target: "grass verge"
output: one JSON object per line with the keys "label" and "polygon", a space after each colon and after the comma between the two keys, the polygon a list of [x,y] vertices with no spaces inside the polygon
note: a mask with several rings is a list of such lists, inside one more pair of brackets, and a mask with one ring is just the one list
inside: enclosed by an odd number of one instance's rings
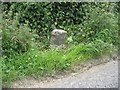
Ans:
{"label": "grass verge", "polygon": [[21,78],[26,76],[41,77],[47,75],[51,75],[57,72],[66,70],[70,69],[75,66],[75,65],[79,63],[84,62],[91,59],[92,58],[96,58],[101,56],[107,54],[111,53],[117,50],[113,45],[103,42],[99,40],[94,42],[86,44],[81,44],[74,46],[72,46],[64,50],[62,48],[61,50],[57,49],[52,49],[41,51],[40,51],[34,46],[32,49],[25,53],[20,55],[20,54],[15,56],[13,59],[13,57],[8,59],[7,60],[5,56],[2,57],[2,77],[3,85],[7,85],[11,83],[13,81]]}

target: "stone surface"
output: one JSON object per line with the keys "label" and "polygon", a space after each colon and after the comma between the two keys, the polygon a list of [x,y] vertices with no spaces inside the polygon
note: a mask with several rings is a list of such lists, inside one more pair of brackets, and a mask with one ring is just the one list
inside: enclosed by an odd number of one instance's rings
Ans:
{"label": "stone surface", "polygon": [[65,47],[66,38],[67,36],[67,32],[63,30],[59,29],[55,29],[51,32],[51,36],[50,47],[52,48],[61,47],[61,48]]}

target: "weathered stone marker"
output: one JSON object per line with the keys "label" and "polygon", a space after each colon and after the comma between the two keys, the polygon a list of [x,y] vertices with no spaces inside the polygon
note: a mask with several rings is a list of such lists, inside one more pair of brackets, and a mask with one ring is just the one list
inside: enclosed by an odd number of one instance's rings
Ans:
{"label": "weathered stone marker", "polygon": [[55,47],[60,48],[64,48],[65,46],[65,44],[67,36],[67,32],[63,30],[59,29],[55,29],[51,32],[51,36],[50,47],[53,48],[57,48]]}

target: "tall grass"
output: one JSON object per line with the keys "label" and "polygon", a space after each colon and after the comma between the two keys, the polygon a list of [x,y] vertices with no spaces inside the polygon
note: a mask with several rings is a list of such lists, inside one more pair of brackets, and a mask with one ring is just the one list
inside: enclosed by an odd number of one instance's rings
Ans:
{"label": "tall grass", "polygon": [[94,57],[102,56],[100,55],[104,54],[111,53],[116,50],[114,46],[101,41],[94,41],[98,43],[91,42],[93,43],[84,44],[80,44],[75,46],[71,46],[71,47],[65,50],[53,49],[52,49],[41,51],[35,47],[35,45],[33,45],[34,47],[27,52],[24,53],[20,55],[18,55],[13,58],[9,58],[8,62],[6,58],[6,57],[3,56],[2,61],[2,74],[3,84],[10,83],[12,81],[28,75],[33,76],[40,77],[46,75],[50,75],[57,72],[69,69],[77,63],[79,63]]}

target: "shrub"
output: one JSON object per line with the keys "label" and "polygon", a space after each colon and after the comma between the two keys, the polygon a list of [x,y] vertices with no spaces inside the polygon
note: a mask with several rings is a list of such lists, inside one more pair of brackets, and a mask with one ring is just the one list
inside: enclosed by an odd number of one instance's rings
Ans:
{"label": "shrub", "polygon": [[[73,40],[74,41],[78,43],[92,40],[96,33],[97,33],[104,29],[108,29],[108,25],[109,26],[110,26],[110,22],[114,22],[111,20],[112,21],[107,20],[111,18],[105,13],[110,12],[114,13],[116,4],[114,3],[100,3],[92,2],[94,3],[86,2],[45,2],[39,3],[35,2],[29,3],[3,3],[3,13],[7,14],[10,13],[11,13],[11,17],[8,18],[13,18],[15,17],[17,13],[19,17],[18,18],[20,24],[24,24],[27,23],[32,30],[33,31],[35,31],[39,36],[39,38],[37,38],[38,41],[44,44],[44,46],[46,49],[49,45],[50,33],[53,29],[58,28],[59,28],[69,31],[68,36],[72,36]],[[112,19],[114,17],[113,15]],[[112,24],[111,28],[113,26]],[[8,16],[3,16],[6,17]],[[104,23],[106,24],[101,24]],[[106,27],[107,25],[107,28],[104,27]],[[107,23],[108,21],[108,24]]]}
{"label": "shrub", "polygon": [[73,43],[82,43],[80,42],[87,43],[93,41],[94,41],[94,39],[102,40],[102,41],[114,44],[115,45],[119,44],[118,43],[118,14],[116,14],[111,11],[105,11],[104,9],[100,9],[96,7],[97,8],[93,8],[91,11],[90,13],[89,11],[89,15],[88,19],[87,19],[80,24],[73,25],[67,26],[65,28],[66,31],[68,31],[69,40],[71,37],[71,41],[73,41]]}
{"label": "shrub", "polygon": [[2,54],[8,57],[13,56],[15,55],[13,54],[25,52],[30,48],[30,46],[32,35],[29,31],[31,30],[26,26],[19,26],[19,24],[16,20],[4,19],[3,18],[2,26],[3,24],[2,28],[3,32],[1,33],[3,34],[2,37],[2,48],[3,52]]}

